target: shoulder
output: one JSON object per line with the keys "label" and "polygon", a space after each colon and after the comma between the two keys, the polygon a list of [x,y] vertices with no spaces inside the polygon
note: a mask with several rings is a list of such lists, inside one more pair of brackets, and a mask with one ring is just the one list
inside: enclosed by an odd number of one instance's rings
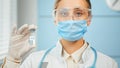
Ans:
{"label": "shoulder", "polygon": [[100,52],[97,52],[98,56],[98,59],[102,60],[106,61],[104,60],[111,62],[116,62],[114,59],[109,56],[106,55]]}
{"label": "shoulder", "polygon": [[119,68],[116,66],[118,66],[116,61],[112,58],[100,52],[97,52],[98,56],[97,57],[97,64],[101,65],[99,66],[104,66],[110,68]]}
{"label": "shoulder", "polygon": [[34,52],[29,55],[23,62],[20,67],[21,68],[37,68],[40,62],[43,55],[44,55],[45,51],[36,51],[38,52]]}
{"label": "shoulder", "polygon": [[45,52],[45,50],[41,50],[43,51],[37,51],[30,54],[29,56],[33,57],[38,56],[40,56],[44,54]]}
{"label": "shoulder", "polygon": [[35,60],[41,59],[45,52],[45,50],[40,51],[32,52],[27,58],[27,59],[32,60],[36,61]]}

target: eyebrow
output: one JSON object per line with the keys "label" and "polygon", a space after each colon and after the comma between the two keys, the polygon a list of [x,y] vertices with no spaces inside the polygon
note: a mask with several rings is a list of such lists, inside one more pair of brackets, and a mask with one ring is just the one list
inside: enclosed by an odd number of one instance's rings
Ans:
{"label": "eyebrow", "polygon": [[83,10],[81,9],[91,11],[91,9],[79,7],[74,8],[76,11],[77,9],[80,10]]}
{"label": "eyebrow", "polygon": [[79,8],[74,8],[74,10],[81,11],[83,10]]}

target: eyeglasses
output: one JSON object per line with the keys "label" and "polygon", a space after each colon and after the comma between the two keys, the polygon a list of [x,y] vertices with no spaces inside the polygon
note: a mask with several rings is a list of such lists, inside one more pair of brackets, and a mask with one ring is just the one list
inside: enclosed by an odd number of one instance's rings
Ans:
{"label": "eyeglasses", "polygon": [[56,9],[55,12],[56,15],[59,20],[62,21],[73,19],[74,20],[81,20],[85,19],[89,16],[89,12],[92,10],[88,9],[84,9],[78,8],[70,9],[66,8],[62,8],[60,9]]}

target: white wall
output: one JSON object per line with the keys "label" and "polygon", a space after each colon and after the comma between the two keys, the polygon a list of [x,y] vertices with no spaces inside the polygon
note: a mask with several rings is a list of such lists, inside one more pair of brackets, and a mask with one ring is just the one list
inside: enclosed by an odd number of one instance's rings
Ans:
{"label": "white wall", "polygon": [[37,20],[37,0],[18,0],[17,5],[18,3],[18,9],[17,7],[18,15],[18,27],[19,27],[24,24],[26,23],[27,24],[33,24],[31,23],[36,24]]}
{"label": "white wall", "polygon": [[9,42],[10,32],[10,25],[12,21],[11,20],[11,10],[12,12],[11,8],[12,10],[11,6],[12,2],[11,4],[11,0],[0,0],[0,63],[2,59],[6,56],[8,49]]}

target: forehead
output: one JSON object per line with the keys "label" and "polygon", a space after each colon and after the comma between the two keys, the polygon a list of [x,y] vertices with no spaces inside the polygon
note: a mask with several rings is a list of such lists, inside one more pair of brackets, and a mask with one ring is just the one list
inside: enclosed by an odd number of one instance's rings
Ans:
{"label": "forehead", "polygon": [[61,0],[58,4],[58,8],[67,8],[72,9],[77,7],[86,8],[88,7],[88,2],[87,4],[86,0]]}

